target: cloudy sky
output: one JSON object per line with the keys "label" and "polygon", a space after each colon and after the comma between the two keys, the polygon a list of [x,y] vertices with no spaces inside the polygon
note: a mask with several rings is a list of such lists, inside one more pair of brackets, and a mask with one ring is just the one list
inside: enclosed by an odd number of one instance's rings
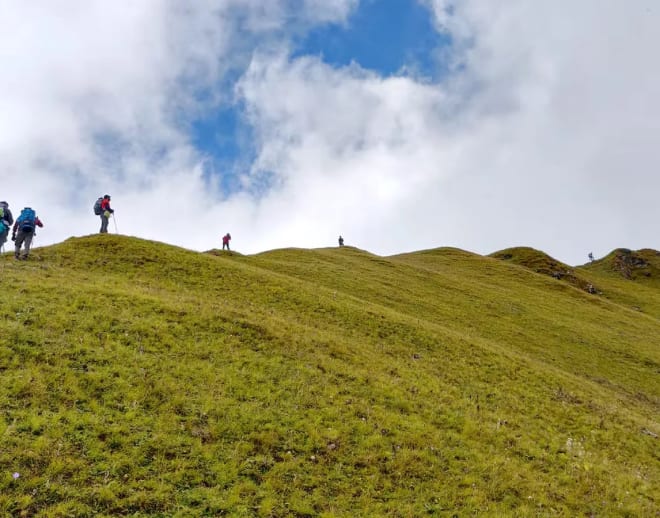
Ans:
{"label": "cloudy sky", "polygon": [[600,257],[617,247],[660,249],[660,69],[656,52],[660,47],[660,7],[655,0],[498,0],[142,0],[131,2],[93,0],[0,0],[0,195],[15,212],[30,204],[45,222],[37,246],[98,231],[99,220],[91,211],[97,195],[112,194],[118,232],[201,250],[219,247],[221,234],[232,232],[234,249],[247,254],[276,248],[334,246],[340,233],[349,244],[383,255],[450,245],[483,254],[512,246],[532,246],[573,265],[586,262],[589,251]]}

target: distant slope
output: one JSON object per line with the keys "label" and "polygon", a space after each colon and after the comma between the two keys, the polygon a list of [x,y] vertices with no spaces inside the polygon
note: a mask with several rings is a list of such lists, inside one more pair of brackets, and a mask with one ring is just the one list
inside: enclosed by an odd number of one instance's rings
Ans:
{"label": "distant slope", "polygon": [[585,270],[597,272],[603,274],[610,274],[630,280],[642,282],[660,288],[660,252],[652,249],[644,249],[636,251],[621,248],[613,251],[603,258],[587,264],[582,267]]}
{"label": "distant slope", "polygon": [[135,515],[140,516],[302,516],[544,515],[653,516],[658,510],[660,409],[660,322],[654,314],[657,289],[592,269],[576,269],[576,275],[592,275],[606,295],[596,296],[517,264],[453,249],[438,249],[384,258],[350,247],[313,250],[284,249],[251,256],[215,251],[203,254],[134,238],[106,235],[71,239],[57,245],[36,250],[28,263],[0,257],[3,291],[0,320],[0,515],[53,516]]}
{"label": "distant slope", "polygon": [[551,257],[543,252],[527,247],[515,247],[492,253],[490,257],[507,261],[530,269],[538,273],[549,276],[568,283],[578,288],[591,293],[596,293],[600,290],[591,281],[575,273],[575,269]]}
{"label": "distant slope", "polygon": [[[525,247],[516,247],[489,254],[494,258],[507,261],[574,286],[589,293],[602,296],[629,309],[642,312],[660,320],[660,253],[649,249],[634,252],[623,249],[616,250],[604,258],[582,266],[570,267],[540,251]],[[630,283],[637,278],[637,283]]]}

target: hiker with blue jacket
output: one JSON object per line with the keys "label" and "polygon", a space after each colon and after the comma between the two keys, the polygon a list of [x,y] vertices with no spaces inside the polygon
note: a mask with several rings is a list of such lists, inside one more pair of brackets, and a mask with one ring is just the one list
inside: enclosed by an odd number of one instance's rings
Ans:
{"label": "hiker with blue jacket", "polygon": [[12,214],[6,201],[0,201],[0,248],[4,245],[7,240],[9,233],[9,231],[14,222]]}
{"label": "hiker with blue jacket", "polygon": [[[15,243],[15,258],[26,260],[28,257],[33,238],[35,234],[36,227],[43,227],[43,223],[36,215],[35,211],[29,207],[25,207],[17,219],[13,226],[12,239]],[[21,256],[21,248],[24,244],[24,250]]]}

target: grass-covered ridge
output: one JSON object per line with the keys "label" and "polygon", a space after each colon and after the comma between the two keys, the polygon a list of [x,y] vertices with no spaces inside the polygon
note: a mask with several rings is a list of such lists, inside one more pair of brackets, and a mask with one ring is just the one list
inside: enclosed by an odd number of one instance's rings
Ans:
{"label": "grass-covered ridge", "polygon": [[656,287],[660,287],[660,252],[652,249],[644,249],[635,251],[621,248],[613,251],[605,257],[585,266],[585,268],[599,272],[622,277],[626,279],[655,285]]}
{"label": "grass-covered ridge", "polygon": [[56,516],[138,515],[325,516],[407,516],[469,514],[653,516],[658,510],[660,407],[660,289],[650,281],[632,282],[591,265],[575,270],[604,292],[597,296],[523,266],[450,248],[383,258],[350,247],[314,250],[279,250],[251,256],[215,251],[203,254],[133,238],[105,235],[74,239],[35,251],[28,263],[1,257],[3,302],[0,306],[0,514]]}
{"label": "grass-covered ridge", "polygon": [[[569,284],[589,293],[595,294],[636,311],[646,312],[660,320],[660,252],[650,249],[634,251],[627,249],[616,249],[605,257],[584,265],[576,267],[568,266],[540,251],[525,247],[508,248],[489,255],[491,257],[512,263]],[[631,282],[637,285],[632,287]]]}
{"label": "grass-covered ridge", "polygon": [[543,274],[570,284],[593,294],[599,291],[597,287],[588,279],[576,272],[575,269],[563,263],[540,251],[527,247],[516,247],[507,249],[490,254],[490,257],[507,261],[530,269],[537,273]]}

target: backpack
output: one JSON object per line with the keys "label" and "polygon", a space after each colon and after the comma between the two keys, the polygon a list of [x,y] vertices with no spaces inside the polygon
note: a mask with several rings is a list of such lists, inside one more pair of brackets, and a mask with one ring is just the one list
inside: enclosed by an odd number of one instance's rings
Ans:
{"label": "backpack", "polygon": [[34,231],[35,227],[36,214],[33,209],[29,208],[24,208],[21,212],[20,216],[17,220],[18,227],[21,231],[29,233]]}
{"label": "backpack", "polygon": [[0,219],[2,219],[6,227],[10,227],[14,222],[13,217],[9,208],[7,202],[2,201],[0,204]]}
{"label": "backpack", "polygon": [[95,215],[100,216],[102,213],[101,206],[103,199],[102,197],[99,197],[94,204],[93,208],[94,212]]}

